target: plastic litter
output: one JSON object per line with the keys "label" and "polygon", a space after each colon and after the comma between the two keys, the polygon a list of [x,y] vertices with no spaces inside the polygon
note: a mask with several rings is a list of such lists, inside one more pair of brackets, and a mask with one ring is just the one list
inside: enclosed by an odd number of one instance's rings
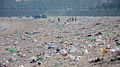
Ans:
{"label": "plastic litter", "polygon": [[[107,19],[107,20],[111,20],[111,21],[109,22],[103,19],[106,18],[106,17],[102,17],[103,21],[102,19],[101,21],[101,17],[96,18],[94,17],[89,18],[87,17],[75,18],[77,17],[65,17],[65,20],[62,20],[61,16],[60,18],[54,17],[54,19],[46,18],[48,19],[36,19],[35,21],[36,27],[38,23],[39,28],[36,28],[35,30],[27,32],[13,34],[6,36],[0,37],[1,59],[0,63],[0,67],[5,67],[14,63],[20,67],[24,67],[28,65],[29,66],[33,65],[33,67],[39,66],[42,65],[46,67],[51,65],[51,62],[53,62],[53,65],[56,66],[62,66],[64,62],[64,65],[72,66],[71,63],[73,63],[73,65],[78,66],[85,64],[93,64],[95,65],[100,64],[104,66],[104,61],[105,63],[105,64],[109,62],[110,66],[113,63],[117,64],[119,63],[115,63],[118,61],[120,62],[120,57],[119,59],[120,53],[120,41],[119,26],[118,22],[114,23],[110,23],[115,20],[112,20],[112,18],[109,19],[107,16]],[[34,21],[34,19],[30,20],[25,20],[30,22],[33,21]],[[27,62],[30,62],[30,64],[27,64]],[[42,21],[45,23],[40,22],[38,21]],[[46,20],[49,19],[49,22]],[[88,63],[87,61],[86,59],[88,59]],[[81,60],[82,62],[82,63],[80,62]],[[117,61],[116,62],[112,62],[115,61]]]}
{"label": "plastic litter", "polygon": [[21,67],[25,67],[22,65],[18,66]]}
{"label": "plastic litter", "polygon": [[46,34],[45,36],[44,34],[45,37],[50,36]]}
{"label": "plastic litter", "polygon": [[98,62],[103,60],[103,58],[90,58],[92,59],[88,59],[89,63]]}
{"label": "plastic litter", "polygon": [[81,57],[82,56],[77,56],[73,58],[73,61],[78,62],[80,61]]}
{"label": "plastic litter", "polygon": [[82,48],[82,55],[88,54],[88,50],[86,48]]}
{"label": "plastic litter", "polygon": [[60,53],[65,56],[66,56],[68,52],[66,51],[68,50],[62,49],[61,48]]}
{"label": "plastic litter", "polygon": [[48,49],[55,48],[55,46],[49,46]]}
{"label": "plastic litter", "polygon": [[117,50],[117,55],[119,55],[120,57],[120,50]]}
{"label": "plastic litter", "polygon": [[69,52],[71,53],[77,51],[77,48],[76,47],[72,47],[72,48]]}
{"label": "plastic litter", "polygon": [[108,50],[107,49],[99,48],[98,52],[99,50],[99,52],[108,53]]}
{"label": "plastic litter", "polygon": [[63,65],[63,62],[56,62],[54,65],[54,66]]}
{"label": "plastic litter", "polygon": [[11,52],[16,51],[14,50],[8,50]]}

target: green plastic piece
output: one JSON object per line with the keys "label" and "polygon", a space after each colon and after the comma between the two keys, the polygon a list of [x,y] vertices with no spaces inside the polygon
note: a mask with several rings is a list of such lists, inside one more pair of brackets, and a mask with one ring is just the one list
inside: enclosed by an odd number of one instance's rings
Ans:
{"label": "green plastic piece", "polygon": [[16,51],[14,50],[8,50],[12,52],[12,51]]}

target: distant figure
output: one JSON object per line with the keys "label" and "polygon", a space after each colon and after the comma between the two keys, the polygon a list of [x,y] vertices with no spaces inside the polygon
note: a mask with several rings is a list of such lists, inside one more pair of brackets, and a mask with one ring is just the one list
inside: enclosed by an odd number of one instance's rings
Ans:
{"label": "distant figure", "polygon": [[58,18],[58,22],[60,22],[60,18]]}
{"label": "distant figure", "polygon": [[74,21],[74,18],[72,16],[71,20]]}
{"label": "distant figure", "polygon": [[77,21],[76,17],[75,20],[76,21]]}

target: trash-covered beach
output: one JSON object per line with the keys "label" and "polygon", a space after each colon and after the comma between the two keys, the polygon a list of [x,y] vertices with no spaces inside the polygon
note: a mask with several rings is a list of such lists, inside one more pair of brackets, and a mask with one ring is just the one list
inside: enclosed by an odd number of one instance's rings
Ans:
{"label": "trash-covered beach", "polygon": [[0,17],[0,24],[6,25],[2,28],[0,28],[0,67],[120,67],[120,17],[107,17],[103,16],[99,17],[75,16],[59,16],[51,17],[53,16],[49,16],[46,18],[36,18],[38,19],[30,18],[25,18],[27,17],[21,18],[15,17],[11,18],[3,17],[5,18]]}

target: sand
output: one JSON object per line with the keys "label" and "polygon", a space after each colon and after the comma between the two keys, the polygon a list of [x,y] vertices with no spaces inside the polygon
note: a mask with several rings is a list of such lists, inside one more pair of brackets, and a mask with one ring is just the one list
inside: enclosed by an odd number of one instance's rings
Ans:
{"label": "sand", "polygon": [[[0,58],[0,62],[5,62],[7,66],[8,67],[120,67],[120,63],[119,61],[111,62],[111,58],[115,58],[113,57],[118,55],[117,54],[116,52],[111,52],[103,53],[98,51],[99,48],[105,48],[109,45],[110,45],[112,50],[112,48],[116,48],[120,49],[120,46],[118,46],[117,47],[116,42],[112,41],[110,43],[110,39],[116,37],[120,32],[120,25],[118,20],[120,20],[120,17],[81,17],[79,16],[75,17],[75,16],[72,18],[76,19],[74,18],[78,19],[75,21],[75,20],[67,22],[68,19],[73,17],[71,16],[60,16],[60,21],[58,21],[58,16],[55,17],[49,16],[46,18],[35,19],[31,18],[25,18],[11,17],[13,18],[1,17],[0,20],[0,24],[6,25],[2,28],[0,28],[0,53],[1,51]],[[62,51],[62,48],[67,48],[68,46],[68,42],[69,40],[73,41],[74,44],[76,44],[76,51],[72,53],[68,53],[68,55],[66,56],[64,56],[58,53],[57,55],[56,50],[58,48],[60,48]],[[43,60],[39,61],[41,64],[42,65],[38,65],[38,62],[32,63],[29,62],[33,61],[29,58],[34,57],[38,58],[39,57],[44,58]],[[97,57],[101,57],[104,59],[101,61],[97,62],[89,63],[89,59],[94,58],[99,58]],[[80,56],[80,60],[79,61],[75,61],[67,56],[71,55],[74,57]],[[82,48],[80,47],[84,47],[88,50],[88,54],[83,55],[82,52]],[[94,41],[89,38],[91,37],[88,37],[86,36],[90,33],[91,33],[93,38],[100,41]],[[57,66],[53,65],[57,62],[62,62],[63,64]],[[48,45],[49,47],[50,45],[54,45],[56,47],[52,49],[48,49]],[[99,32],[100,32],[104,35],[95,36],[93,35]],[[46,54],[42,55],[41,55],[39,54],[43,52]],[[78,46],[78,43],[83,44],[80,46]],[[107,37],[108,34],[111,37],[109,38],[107,38]],[[8,50],[16,50],[12,52],[11,52]],[[66,59],[64,61],[64,58],[68,58]],[[104,39],[106,36],[107,39]],[[55,42],[56,43],[51,43],[51,42]],[[18,42],[17,43],[17,44],[14,43]],[[49,55],[50,57],[47,56]]]}

